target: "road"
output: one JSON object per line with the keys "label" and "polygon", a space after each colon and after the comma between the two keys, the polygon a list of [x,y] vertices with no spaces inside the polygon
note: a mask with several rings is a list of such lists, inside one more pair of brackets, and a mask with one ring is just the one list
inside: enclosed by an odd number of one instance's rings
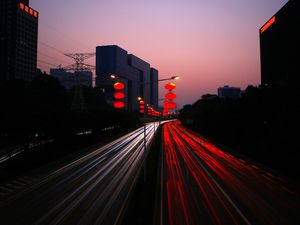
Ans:
{"label": "road", "polygon": [[[142,127],[64,166],[27,185],[21,190],[16,191],[12,194],[3,196],[0,200],[0,224],[10,225],[31,224],[31,225],[80,224],[119,224],[135,184],[139,175],[142,170],[145,156],[143,148],[144,138],[144,129]],[[146,127],[146,136],[147,145],[148,147],[154,137],[154,133],[158,127],[158,123],[149,123]],[[0,191],[10,188],[25,180],[24,177],[11,182],[5,187],[0,187]]]}
{"label": "road", "polygon": [[207,141],[197,133],[188,130],[181,125],[179,121],[166,123],[163,128],[164,152],[162,160],[163,164],[161,202],[161,224],[178,225],[199,225],[203,224],[207,225],[212,224],[265,225],[274,224],[283,225],[294,224],[292,225],[300,224],[300,200],[297,188],[292,188],[282,179],[256,166],[223,151]]}

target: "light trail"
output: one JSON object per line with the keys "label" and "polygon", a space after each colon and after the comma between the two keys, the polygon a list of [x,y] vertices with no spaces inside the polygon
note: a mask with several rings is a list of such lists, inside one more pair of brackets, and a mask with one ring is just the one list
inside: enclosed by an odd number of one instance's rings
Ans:
{"label": "light trail", "polygon": [[178,225],[183,224],[284,224],[300,224],[299,211],[299,205],[300,199],[297,191],[291,190],[283,180],[259,168],[233,156],[223,151],[207,141],[197,133],[187,130],[178,121],[165,124],[163,129],[164,145],[164,173],[163,173],[167,198],[164,204],[164,211],[168,213],[168,219],[163,220],[162,224]]}
{"label": "light trail", "polygon": [[[120,222],[133,189],[142,170],[144,162],[144,153],[143,144],[143,127],[138,129],[84,156],[50,173],[18,193],[8,197],[0,202],[1,218],[1,224],[52,224],[115,224]],[[151,143],[159,124],[150,123],[146,125],[146,132],[147,148]]]}

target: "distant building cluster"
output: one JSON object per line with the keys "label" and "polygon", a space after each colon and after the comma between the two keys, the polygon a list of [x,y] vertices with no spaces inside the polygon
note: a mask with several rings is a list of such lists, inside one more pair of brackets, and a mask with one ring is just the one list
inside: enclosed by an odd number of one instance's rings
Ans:
{"label": "distant building cluster", "polygon": [[132,54],[130,54],[125,50],[115,45],[111,45],[107,46],[98,46],[96,49],[96,86],[104,89],[106,97],[108,103],[113,104],[114,99],[113,96],[114,92],[113,87],[114,80],[110,77],[115,74],[118,79],[125,84],[125,108],[129,110],[137,110],[139,106],[137,101],[137,97],[142,97],[146,104],[151,104],[156,110],[158,107],[158,71],[150,66],[150,64]]}
{"label": "distant building cluster", "polygon": [[50,75],[54,77],[60,81],[61,85],[65,87],[68,90],[76,86],[82,85],[91,87],[92,85],[92,77],[93,75],[91,71],[87,71],[73,72],[69,72],[63,69],[59,68],[54,68],[50,69]]}
{"label": "distant building cluster", "polygon": [[242,93],[240,88],[238,87],[231,87],[226,85],[226,86],[218,88],[218,97],[223,98],[228,98],[235,99],[240,98]]}
{"label": "distant building cluster", "polygon": [[299,59],[298,55],[300,47],[300,0],[290,0],[273,16],[260,28],[260,44],[261,66],[261,81],[263,85],[272,85],[294,87],[298,87],[300,79],[299,72]]}
{"label": "distant building cluster", "polygon": [[1,15],[0,24],[0,64],[1,66],[0,81],[3,81],[15,79],[32,80],[37,74],[37,50],[38,28],[38,23],[39,13],[35,10],[29,7],[29,0],[23,0],[17,1],[15,0],[0,0],[0,17]]}

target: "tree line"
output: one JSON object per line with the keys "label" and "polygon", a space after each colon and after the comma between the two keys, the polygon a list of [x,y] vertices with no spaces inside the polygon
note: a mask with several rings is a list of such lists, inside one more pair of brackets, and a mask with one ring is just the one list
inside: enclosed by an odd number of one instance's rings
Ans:
{"label": "tree line", "polygon": [[295,175],[299,172],[298,159],[296,156],[300,149],[298,141],[300,122],[300,106],[299,99],[300,95],[298,90],[285,87],[275,86],[262,86],[256,87],[252,86],[248,86],[241,98],[236,99],[226,98],[221,98],[211,95],[205,95],[193,104],[184,106],[179,115],[180,120],[184,125],[209,137],[221,144],[229,147],[238,153],[245,155],[254,160],[291,175]]}
{"label": "tree line", "polygon": [[98,87],[92,87],[82,86],[80,91],[83,98],[84,110],[76,110],[76,104],[79,104],[75,96],[78,92],[75,87],[68,91],[63,87],[57,79],[46,74],[41,74],[30,82],[22,80],[11,80],[4,83],[0,84],[0,100],[1,104],[0,115],[0,141],[3,145],[9,143],[15,144],[25,142],[37,138],[56,138],[69,136],[82,131],[91,130],[95,133],[103,131],[106,128],[116,128],[120,130],[125,130],[134,127],[138,124],[138,114],[133,112],[127,112],[115,109],[106,102],[104,94]]}

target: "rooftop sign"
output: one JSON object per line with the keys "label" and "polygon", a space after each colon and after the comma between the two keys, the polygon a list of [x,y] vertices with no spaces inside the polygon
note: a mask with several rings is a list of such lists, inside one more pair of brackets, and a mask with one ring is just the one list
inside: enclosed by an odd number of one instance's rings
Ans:
{"label": "rooftop sign", "polygon": [[275,16],[274,16],[266,23],[265,24],[260,30],[260,33],[262,33],[270,27],[275,21]]}
{"label": "rooftop sign", "polygon": [[35,17],[38,17],[38,12],[31,8],[25,5],[23,4],[25,3],[19,3],[19,8],[24,11],[25,11],[29,14]]}

